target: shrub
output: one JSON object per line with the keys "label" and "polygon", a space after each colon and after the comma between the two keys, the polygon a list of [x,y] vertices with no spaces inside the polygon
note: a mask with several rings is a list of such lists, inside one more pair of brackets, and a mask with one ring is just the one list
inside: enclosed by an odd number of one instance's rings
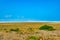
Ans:
{"label": "shrub", "polygon": [[10,29],[10,31],[13,31],[18,32],[19,30],[19,28],[15,29]]}
{"label": "shrub", "polygon": [[44,25],[39,28],[41,30],[53,30],[55,29],[51,26],[47,25]]}
{"label": "shrub", "polygon": [[30,36],[26,39],[29,40],[39,40],[39,38],[35,36]]}
{"label": "shrub", "polygon": [[33,31],[33,28],[28,28],[28,31],[31,32]]}

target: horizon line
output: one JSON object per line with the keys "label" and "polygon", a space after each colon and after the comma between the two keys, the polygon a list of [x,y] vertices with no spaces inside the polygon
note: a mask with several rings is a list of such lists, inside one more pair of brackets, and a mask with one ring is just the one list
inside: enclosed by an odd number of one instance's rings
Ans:
{"label": "horizon line", "polygon": [[18,22],[60,22],[60,21],[0,21],[0,23],[7,23]]}

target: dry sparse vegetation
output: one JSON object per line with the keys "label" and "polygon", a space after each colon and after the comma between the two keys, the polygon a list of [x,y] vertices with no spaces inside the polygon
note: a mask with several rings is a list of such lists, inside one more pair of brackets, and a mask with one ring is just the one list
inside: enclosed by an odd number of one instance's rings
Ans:
{"label": "dry sparse vegetation", "polygon": [[60,40],[60,23],[42,23],[44,22],[40,23],[33,23],[29,22],[31,23],[0,23],[0,40]]}

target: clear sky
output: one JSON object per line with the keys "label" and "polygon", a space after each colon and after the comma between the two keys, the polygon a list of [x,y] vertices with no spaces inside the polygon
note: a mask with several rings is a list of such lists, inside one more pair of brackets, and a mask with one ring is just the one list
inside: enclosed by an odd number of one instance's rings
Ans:
{"label": "clear sky", "polygon": [[38,21],[60,21],[60,0],[0,0],[0,21],[12,21],[10,20],[14,21],[13,20],[19,21],[17,20],[22,21],[22,20],[25,21],[31,20],[35,21],[33,20]]}

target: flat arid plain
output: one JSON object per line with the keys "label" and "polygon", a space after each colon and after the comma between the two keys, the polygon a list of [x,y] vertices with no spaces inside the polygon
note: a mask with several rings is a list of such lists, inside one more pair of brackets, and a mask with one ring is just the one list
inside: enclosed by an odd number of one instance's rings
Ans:
{"label": "flat arid plain", "polygon": [[0,23],[0,40],[60,40],[60,22],[11,22],[9,23]]}

